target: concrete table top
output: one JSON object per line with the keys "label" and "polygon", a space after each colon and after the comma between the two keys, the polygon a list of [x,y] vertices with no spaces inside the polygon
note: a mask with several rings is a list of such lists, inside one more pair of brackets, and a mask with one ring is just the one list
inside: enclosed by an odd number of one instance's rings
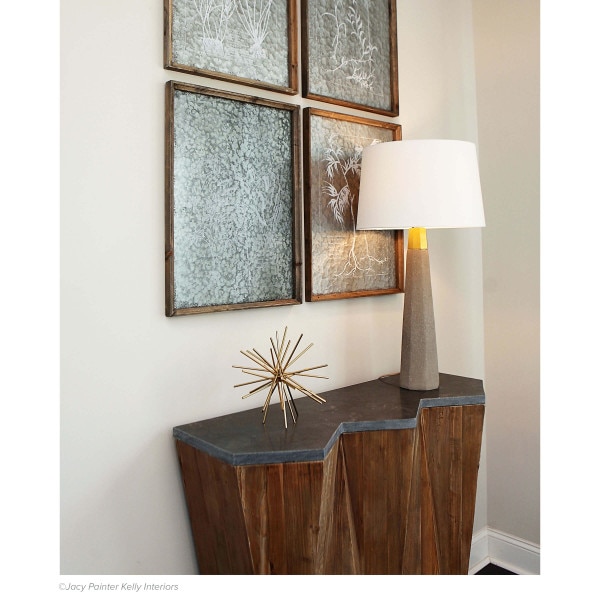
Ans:
{"label": "concrete table top", "polygon": [[400,388],[398,374],[318,394],[327,402],[321,405],[306,396],[294,400],[298,413],[297,424],[293,422],[288,412],[288,428],[284,427],[283,415],[278,402],[271,404],[266,422],[262,423],[262,407],[174,427],[173,434],[176,439],[232,465],[245,465],[308,461],[323,461],[340,434],[360,431],[415,428],[419,409],[428,407],[485,404],[484,388],[481,380],[440,373],[440,385],[438,389],[427,391],[413,391]]}

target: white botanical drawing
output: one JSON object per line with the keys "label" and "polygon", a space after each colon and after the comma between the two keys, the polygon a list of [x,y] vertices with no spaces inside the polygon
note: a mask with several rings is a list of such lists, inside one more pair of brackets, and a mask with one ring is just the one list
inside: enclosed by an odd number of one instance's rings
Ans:
{"label": "white botanical drawing", "polygon": [[238,9],[242,25],[252,41],[250,50],[253,55],[259,57],[263,57],[265,53],[262,45],[267,35],[269,22],[273,0],[253,0],[251,3],[249,0],[239,1]]}
{"label": "white botanical drawing", "polygon": [[235,4],[234,0],[221,0],[220,2],[216,0],[193,0],[193,2],[201,28],[202,34],[202,45],[205,51],[209,53],[220,55],[224,54],[224,42],[227,32],[228,25],[235,9]]}
{"label": "white botanical drawing", "polygon": [[[328,139],[328,145],[324,150],[323,162],[325,167],[326,179],[322,190],[329,199],[327,206],[336,222],[344,229],[349,230],[351,234],[351,242],[345,262],[339,271],[335,273],[335,277],[355,277],[359,272],[368,275],[380,274],[376,266],[387,263],[387,257],[379,258],[370,254],[367,236],[364,236],[364,253],[360,256],[357,251],[357,240],[359,233],[356,229],[356,210],[358,202],[358,184],[360,177],[361,167],[362,147],[355,144],[351,152],[345,151],[339,138],[336,134],[331,134]],[[381,142],[381,140],[373,139],[371,145]]]}
{"label": "white botanical drawing", "polygon": [[288,2],[284,0],[172,0],[172,49],[174,62],[179,65],[265,82],[279,86],[289,86],[289,60]]}
{"label": "white botanical drawing", "polygon": [[224,55],[227,51],[227,41],[231,47],[232,40],[226,40],[231,19],[235,16],[239,21],[243,30],[247,34],[246,49],[252,57],[261,58],[265,56],[263,45],[269,31],[269,22],[273,0],[192,0],[196,13],[196,17],[202,32],[202,47],[207,54]]}
{"label": "white botanical drawing", "polygon": [[310,134],[309,144],[310,160],[309,219],[308,228],[310,232],[308,251],[310,263],[307,278],[311,298],[319,299],[388,293],[397,288],[399,281],[399,240],[395,231],[358,231],[356,227],[363,147],[394,140],[400,133],[399,126],[383,124],[372,120],[355,119],[350,117],[332,117],[328,112],[315,109],[308,113]]}
{"label": "white botanical drawing", "polygon": [[310,0],[306,2],[306,17],[307,41],[303,48],[306,74],[305,86],[308,97],[333,102],[342,101],[358,107],[367,107],[374,112],[397,115],[396,98],[397,94],[396,59],[393,49],[396,35],[395,3],[391,0]]}
{"label": "white botanical drawing", "polygon": [[328,69],[328,73],[344,72],[346,79],[357,84],[363,88],[373,90],[375,76],[375,55],[379,50],[371,41],[369,22],[369,11],[368,2],[363,4],[363,8],[366,13],[366,25],[357,0],[351,0],[349,6],[342,0],[335,0],[332,12],[324,12],[320,17],[332,21],[332,30],[336,33],[333,38],[331,60],[334,66]]}
{"label": "white botanical drawing", "polygon": [[322,14],[322,17],[331,17],[333,20],[333,26],[332,28],[335,33],[332,46],[332,60],[338,61],[337,54],[342,37],[346,35],[347,29],[344,19],[340,12],[341,7],[339,2],[336,1],[333,8],[333,12],[326,12]]}

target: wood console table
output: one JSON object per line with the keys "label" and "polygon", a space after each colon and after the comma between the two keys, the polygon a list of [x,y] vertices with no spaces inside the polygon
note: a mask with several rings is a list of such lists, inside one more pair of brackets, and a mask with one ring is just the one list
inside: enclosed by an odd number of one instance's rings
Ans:
{"label": "wood console table", "polygon": [[180,426],[173,429],[200,573],[205,574],[467,574],[471,542],[485,400],[482,381],[440,373],[440,388],[426,393],[399,389],[397,375],[322,393],[327,402],[321,405],[305,397],[295,401],[300,416],[284,430],[282,412],[274,405],[263,427],[261,408]]}

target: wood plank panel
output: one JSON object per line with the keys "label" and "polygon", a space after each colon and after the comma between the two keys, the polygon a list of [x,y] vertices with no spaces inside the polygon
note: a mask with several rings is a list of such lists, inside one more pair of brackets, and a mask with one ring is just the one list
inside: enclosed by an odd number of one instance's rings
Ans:
{"label": "wood plank panel", "polygon": [[422,455],[420,476],[422,493],[421,505],[422,549],[422,563],[423,573],[459,574],[468,572],[468,559],[467,550],[470,546],[472,533],[475,491],[479,458],[483,417],[483,406],[453,406],[423,409],[419,419],[419,437]]}
{"label": "wood plank panel", "polygon": [[410,489],[413,461],[414,429],[363,432],[343,435],[342,442],[346,459],[346,470],[349,494],[359,555],[360,572],[366,574],[401,573],[408,520]]}
{"label": "wood plank panel", "polygon": [[327,483],[324,487],[324,498],[330,499],[326,505],[322,503],[322,518],[327,510],[331,511],[331,525],[324,540],[324,568],[321,574],[361,574],[355,527],[347,482],[348,478],[343,446],[339,441],[337,447],[333,449],[327,459],[336,469],[331,469],[334,476],[327,479]]}
{"label": "wood plank panel", "polygon": [[475,508],[478,474],[480,462],[481,444],[485,409],[484,405],[464,407],[462,413],[463,423],[462,427],[463,437],[463,473],[461,498],[462,496],[462,507],[461,524],[462,524],[460,569],[463,574],[468,572],[473,531]]}
{"label": "wood plank panel", "polygon": [[323,463],[323,476],[320,501],[318,515],[318,522],[316,534],[316,544],[314,568],[314,574],[327,574],[331,573],[330,556],[331,541],[334,536],[333,532],[335,516],[334,499],[333,489],[334,490],[337,468],[337,455],[338,443],[337,440],[330,454],[325,459]]}
{"label": "wood plank panel", "polygon": [[252,563],[252,572],[258,574],[268,574],[272,571],[269,559],[269,517],[267,493],[267,470],[262,466],[250,466],[237,470],[238,480],[238,487],[241,499]]}
{"label": "wood plank panel", "polygon": [[404,548],[407,536],[408,524],[410,517],[409,505],[412,480],[415,429],[404,429],[396,432],[386,431],[390,444],[388,463],[388,470],[397,474],[386,485],[387,499],[387,520],[393,528],[394,534],[387,548],[387,565],[383,565],[386,573],[403,573],[403,566]]}
{"label": "wood plank panel", "polygon": [[436,560],[440,573],[451,573],[458,572],[456,560],[459,531],[460,498],[456,491],[460,486],[460,473],[457,473],[457,468],[460,464],[460,426],[462,421],[457,413],[458,407],[441,407],[432,412],[430,408],[423,410],[421,420],[421,433],[424,451],[423,462],[432,501],[432,534],[435,538]]}
{"label": "wood plank panel", "polygon": [[363,494],[364,470],[363,458],[364,454],[363,440],[362,433],[345,433],[341,439],[341,446],[344,458],[344,492],[347,497],[349,516],[349,522],[353,524],[354,539],[356,544],[356,556],[358,572],[364,574],[365,538],[365,499]]}
{"label": "wood plank panel", "polygon": [[249,574],[253,572],[240,499],[237,493],[237,480],[234,467],[207,455],[177,440],[176,443],[189,517],[195,544],[196,555],[202,574],[234,573]]}
{"label": "wood plank panel", "polygon": [[422,504],[422,487],[420,478],[422,454],[421,447],[417,433],[413,431],[412,441],[413,446],[410,483],[408,493],[408,513],[402,557],[402,561],[401,574],[422,574],[422,520],[421,516]]}
{"label": "wood plank panel", "polygon": [[323,462],[304,462],[302,463],[284,463],[283,468],[285,484],[283,488],[283,500],[288,564],[285,573],[302,575],[314,573],[317,560],[321,502],[323,491]]}
{"label": "wood plank panel", "polygon": [[[319,538],[323,515],[331,521],[331,499],[323,501],[323,496],[332,496],[323,491],[324,467],[326,463],[316,462],[301,462],[238,467],[238,477],[246,526],[255,572],[263,574],[308,574],[317,572],[323,562],[320,554],[327,549]],[[321,515],[324,507],[327,514]],[[319,545],[324,546],[320,552]]]}

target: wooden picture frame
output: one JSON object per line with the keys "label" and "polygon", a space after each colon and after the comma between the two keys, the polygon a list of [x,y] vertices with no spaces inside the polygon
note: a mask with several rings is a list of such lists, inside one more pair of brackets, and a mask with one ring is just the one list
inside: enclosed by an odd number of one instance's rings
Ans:
{"label": "wooden picture frame", "polygon": [[164,0],[164,67],[171,70],[223,80],[292,95],[298,93],[298,48],[297,5],[296,0]]}
{"label": "wooden picture frame", "polygon": [[302,93],[304,97],[389,116],[399,115],[397,46],[396,0],[322,0],[318,2],[302,0],[301,9],[301,21]]}
{"label": "wooden picture frame", "polygon": [[301,254],[300,158],[299,154],[300,114],[297,106],[255,97],[170,81],[166,83],[165,204],[166,315],[170,316],[302,303]]}
{"label": "wooden picture frame", "polygon": [[356,231],[356,224],[362,148],[370,144],[401,139],[401,125],[368,119],[314,108],[305,108],[303,116],[304,184],[305,278],[306,301],[315,301],[398,293],[402,292],[404,284],[403,235],[402,231]]}

